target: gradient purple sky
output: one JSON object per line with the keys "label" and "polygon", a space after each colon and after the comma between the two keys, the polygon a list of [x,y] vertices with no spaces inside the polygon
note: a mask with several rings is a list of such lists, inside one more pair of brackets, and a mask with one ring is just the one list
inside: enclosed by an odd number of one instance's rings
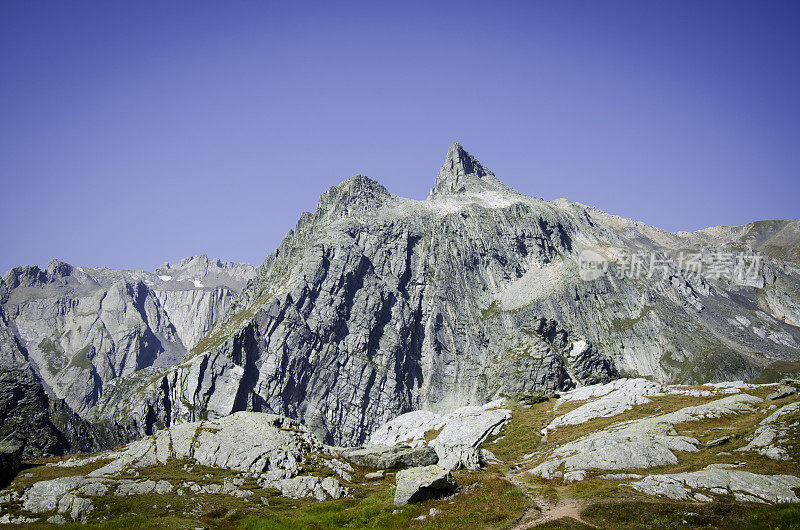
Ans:
{"label": "gradient purple sky", "polygon": [[564,197],[674,231],[800,215],[800,2],[671,1],[667,2],[397,2],[101,1],[0,1],[0,223],[0,272],[19,264],[44,264],[54,256],[77,265],[148,269],[198,252],[259,265],[305,210],[313,210],[320,192],[356,173],[368,174],[397,195],[425,198],[451,141],[458,140],[506,183],[529,195],[550,199]]}

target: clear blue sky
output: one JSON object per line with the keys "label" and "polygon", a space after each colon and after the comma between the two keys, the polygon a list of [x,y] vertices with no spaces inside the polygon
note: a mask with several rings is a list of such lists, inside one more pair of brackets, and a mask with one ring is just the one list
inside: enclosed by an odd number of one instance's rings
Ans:
{"label": "clear blue sky", "polygon": [[671,230],[800,216],[800,1],[409,2],[103,1],[5,0],[0,3],[0,271],[19,264],[44,264],[54,256],[78,265],[149,269],[196,252],[259,264],[325,189],[358,172],[376,178],[395,194],[421,199],[427,195],[449,144],[456,139],[507,183],[527,194],[548,199],[564,197]]}

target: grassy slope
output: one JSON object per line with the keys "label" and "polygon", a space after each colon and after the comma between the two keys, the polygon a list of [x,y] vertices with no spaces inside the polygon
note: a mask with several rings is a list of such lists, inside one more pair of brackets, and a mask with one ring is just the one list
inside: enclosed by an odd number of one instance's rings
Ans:
{"label": "grassy slope", "polygon": [[[688,406],[709,402],[720,397],[699,398],[671,395],[653,398],[651,403],[637,406],[625,413],[611,418],[598,418],[580,425],[563,427],[549,434],[547,444],[543,445],[539,430],[555,417],[577,407],[580,403],[568,402],[560,406],[553,413],[554,401],[527,407],[512,402],[513,421],[497,436],[483,445],[507,463],[499,466],[505,474],[518,476],[530,486],[529,492],[553,505],[573,501],[582,506],[581,519],[602,528],[800,528],[800,504],[765,506],[735,502],[732,498],[706,504],[673,501],[641,494],[624,485],[624,481],[611,481],[591,477],[576,484],[565,484],[559,480],[546,480],[523,473],[542,461],[538,457],[523,465],[513,464],[537,449],[544,449],[606,427],[617,422],[666,413]],[[792,461],[777,461],[751,452],[739,453],[731,450],[746,444],[760,420],[773,411],[766,408],[772,405],[780,406],[798,399],[794,396],[776,401],[764,402],[756,412],[681,424],[676,426],[679,434],[695,437],[702,442],[697,453],[678,452],[679,464],[645,470],[624,470],[620,472],[639,472],[643,474],[670,473],[699,470],[712,463],[748,462],[742,470],[764,474],[784,473],[797,475],[800,471],[800,427],[795,427],[791,437],[796,443],[788,447]],[[587,527],[569,517],[540,526],[544,528],[583,528]],[[730,434],[733,440],[724,446],[705,448],[702,443]],[[769,387],[748,391],[762,398],[774,389]],[[788,423],[800,422],[800,414],[788,417]]]}

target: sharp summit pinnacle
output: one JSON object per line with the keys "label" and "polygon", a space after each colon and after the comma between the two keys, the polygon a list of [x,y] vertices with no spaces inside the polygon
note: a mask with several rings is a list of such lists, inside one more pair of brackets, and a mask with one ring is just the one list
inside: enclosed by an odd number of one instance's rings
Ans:
{"label": "sharp summit pinnacle", "polygon": [[454,142],[449,148],[443,165],[440,170],[433,187],[429,195],[429,199],[442,194],[478,193],[489,190],[502,191],[515,193],[517,192],[495,177],[494,173],[489,170],[463,148],[459,142]]}

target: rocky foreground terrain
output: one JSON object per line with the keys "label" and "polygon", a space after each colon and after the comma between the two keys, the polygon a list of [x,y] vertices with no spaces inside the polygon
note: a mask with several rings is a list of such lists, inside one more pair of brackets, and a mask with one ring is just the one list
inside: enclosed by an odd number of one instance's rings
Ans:
{"label": "rocky foreground terrain", "polygon": [[360,174],[328,190],[259,268],[196,256],[151,272],[79,267],[55,260],[45,267],[15,267],[0,280],[0,466],[3,483],[1,522],[8,524],[197,527],[461,526],[494,527],[565,526],[640,527],[781,525],[798,519],[798,405],[796,376],[800,370],[800,221],[762,221],[743,226],[671,233],[565,200],[545,201],[511,189],[458,144],[452,144],[426,201],[398,198],[374,180]]}
{"label": "rocky foreground terrain", "polygon": [[29,463],[0,495],[3,524],[43,527],[78,523],[101,527],[242,528],[429,527],[472,525],[476,527],[627,528],[796,528],[800,507],[800,400],[797,381],[757,385],[737,382],[698,386],[666,386],[643,379],[620,379],[610,383],[586,386],[551,397],[534,394],[456,409],[448,413],[410,412],[376,428],[364,447],[326,446],[301,423],[269,413],[239,412],[224,418],[177,425],[123,447],[95,454],[47,459]]}

